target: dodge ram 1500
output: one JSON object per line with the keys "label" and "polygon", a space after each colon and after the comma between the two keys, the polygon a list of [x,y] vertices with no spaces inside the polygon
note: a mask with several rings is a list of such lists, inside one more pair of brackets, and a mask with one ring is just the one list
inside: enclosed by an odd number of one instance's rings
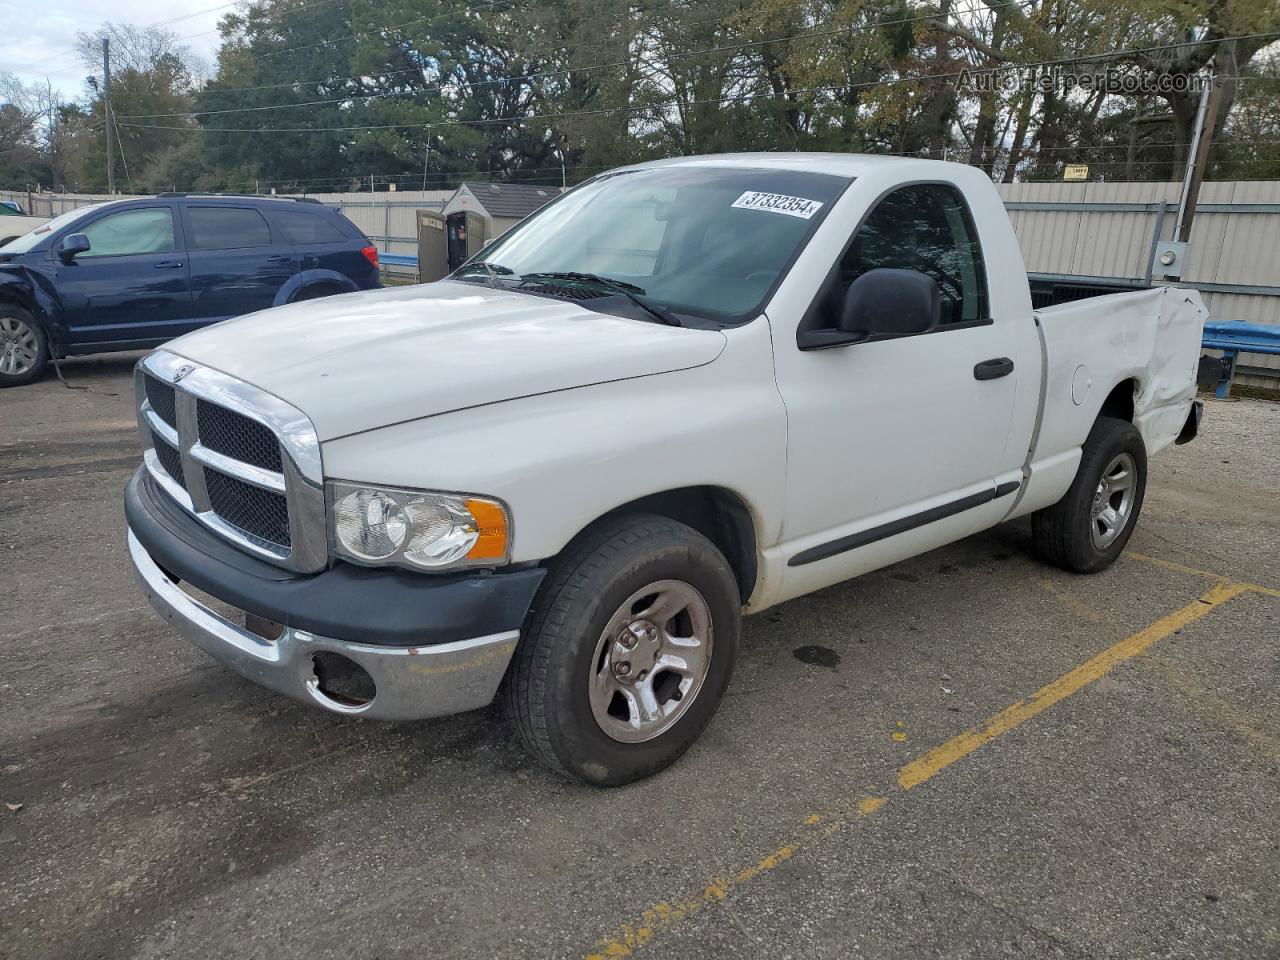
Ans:
{"label": "dodge ram 1500", "polygon": [[1018,245],[999,197],[983,172],[965,165],[872,156],[761,154],[682,158],[612,170],[562,195],[444,281],[278,307],[185,336],[139,362],[136,378],[143,463],[126,489],[128,546],[145,592],[158,611],[200,648],[255,682],[342,715],[415,719],[483,707],[499,697],[531,753],[557,772],[599,785],[624,784],[670,765],[703,732],[726,692],[738,650],[740,617],[1029,514],[1037,549],[1047,561],[1081,573],[1101,571],[1122,551],[1141,511],[1149,456],[1196,433],[1195,372],[1205,311],[1196,292],[1167,286],[1033,311]]}

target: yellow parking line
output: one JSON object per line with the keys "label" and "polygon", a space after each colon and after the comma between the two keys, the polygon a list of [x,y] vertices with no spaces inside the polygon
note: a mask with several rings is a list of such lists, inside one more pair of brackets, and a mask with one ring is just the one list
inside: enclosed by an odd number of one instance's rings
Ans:
{"label": "yellow parking line", "polygon": [[1047,592],[1051,594],[1067,609],[1079,617],[1093,623],[1101,623],[1105,621],[1106,617],[1094,609],[1069,590],[1056,584],[1047,577],[1041,577],[1039,581],[1042,588]]}
{"label": "yellow parking line", "polygon": [[1250,743],[1273,762],[1280,763],[1280,739],[1256,727],[1227,701],[1209,691],[1200,683],[1173,664],[1157,656],[1143,657],[1143,665],[1162,677],[1171,687],[1178,691],[1211,719],[1240,738]]}
{"label": "yellow parking line", "polygon": [[[938,775],[952,764],[1076,692],[1190,623],[1197,621],[1222,604],[1243,593],[1255,590],[1271,592],[1248,584],[1218,583],[1200,598],[1121,641],[1037,691],[1034,695],[1001,711],[982,726],[965,732],[900,768],[897,780],[901,789],[909,790]],[[703,888],[675,902],[661,901],[596,944],[585,960],[604,960],[611,957],[628,957],[651,942],[659,934],[705,908],[726,899],[730,892],[778,868],[801,850],[835,833],[851,820],[876,813],[888,800],[872,791],[865,793],[849,807],[832,813],[812,813],[803,819],[800,832],[755,863],[713,878]]]}
{"label": "yellow parking line", "polygon": [[997,714],[982,726],[962,733],[901,768],[898,775],[898,784],[906,791],[937,775],[948,766],[1004,733],[1013,729],[1111,671],[1117,665],[1142,653],[1153,644],[1204,616],[1216,607],[1248,590],[1244,584],[1218,584],[1202,597],[1114,645],[1042,688],[1026,700],[1019,701]]}
{"label": "yellow parking line", "polygon": [[1123,555],[1166,569],[1197,576],[1212,580],[1223,581],[1230,579],[1221,575],[1208,571],[1188,566],[1160,558],[1136,552],[1128,549]]}
{"label": "yellow parking line", "polygon": [[852,810],[834,815],[811,814],[803,820],[803,825],[810,829],[797,835],[753,864],[712,878],[704,888],[674,903],[662,901],[645,910],[636,920],[622,924],[612,935],[599,942],[584,960],[600,960],[630,956],[649,943],[661,932],[709,906],[726,899],[731,891],[777,868],[792,858],[797,852],[821,838],[835,833],[851,819],[871,815],[885,804],[886,798],[864,794],[857,802]]}
{"label": "yellow parking line", "polygon": [[[1171,571],[1184,573],[1222,582],[1232,581],[1232,578],[1213,572],[1185,565],[1132,551],[1126,551],[1124,555]],[[1242,582],[1238,584],[1249,591],[1273,597],[1280,597],[1280,590],[1253,583]]]}

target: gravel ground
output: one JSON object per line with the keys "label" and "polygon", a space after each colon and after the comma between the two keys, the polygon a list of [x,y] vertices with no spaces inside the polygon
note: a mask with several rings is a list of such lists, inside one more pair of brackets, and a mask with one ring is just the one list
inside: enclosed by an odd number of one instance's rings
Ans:
{"label": "gravel ground", "polygon": [[180,640],[144,605],[123,552],[120,492],[137,459],[128,356],[67,362],[70,391],[53,379],[0,394],[0,643],[0,956],[7,958],[363,958],[652,956],[688,958],[1003,957],[1280,958],[1280,566],[1280,404],[1209,402],[1201,439],[1153,460],[1147,502],[1129,553],[1108,573],[1084,579],[1046,568],[1031,558],[1025,525],[1013,524],[749,619],[738,673],[709,734],[673,769],[634,787],[604,792],[557,781],[525,756],[494,710],[399,726],[339,719],[277,697],[229,673]]}

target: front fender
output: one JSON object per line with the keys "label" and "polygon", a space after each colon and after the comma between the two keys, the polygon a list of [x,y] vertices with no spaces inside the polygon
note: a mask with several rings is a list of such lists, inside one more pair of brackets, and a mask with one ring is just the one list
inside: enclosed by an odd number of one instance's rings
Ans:
{"label": "front fender", "polygon": [[[538,561],[557,555],[576,534],[613,509],[651,495],[688,487],[718,487],[732,492],[750,511],[759,550],[774,544],[780,536],[786,476],[786,413],[774,383],[768,326],[761,320],[727,332],[725,350],[716,360],[698,367],[523,397],[422,418],[332,440],[322,445],[325,477],[373,484],[472,493],[501,499],[513,512],[513,562]],[[376,397],[351,396],[350,404],[374,404]],[[422,375],[430,378],[430,357],[423,358]]]}
{"label": "front fender", "polygon": [[343,292],[356,292],[359,288],[350,278],[336,271],[325,269],[308,269],[294,275],[279,289],[272,306],[278,306],[290,302],[294,295],[304,287],[318,283],[333,284],[341,287]]}
{"label": "front fender", "polygon": [[60,299],[50,279],[40,272],[22,264],[5,264],[0,267],[0,302],[6,301],[14,303],[31,313],[44,324],[50,335],[50,340],[55,347],[65,344],[67,330]]}

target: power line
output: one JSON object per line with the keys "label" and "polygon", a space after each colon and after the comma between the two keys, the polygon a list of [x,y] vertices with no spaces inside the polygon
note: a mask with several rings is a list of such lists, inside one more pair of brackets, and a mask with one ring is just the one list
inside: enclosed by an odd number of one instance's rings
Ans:
{"label": "power line", "polygon": [[147,29],[164,26],[190,19],[208,13],[234,6],[238,4],[241,0],[231,0],[231,2],[222,3],[216,6],[196,11],[146,25],[139,29]]}
{"label": "power line", "polygon": [[486,0],[484,2],[469,6],[459,11],[450,11],[445,13],[420,17],[395,25],[380,25],[364,30],[314,43],[292,47],[274,51],[265,51],[255,54],[255,59],[264,59],[298,51],[313,49],[356,38],[398,29],[425,22],[430,22],[452,16],[466,15],[484,8],[492,7],[509,0]]}
{"label": "power line", "polygon": [[[528,74],[507,76],[480,81],[457,83],[450,82],[434,84],[430,87],[414,91],[352,95],[293,103],[283,103],[245,107],[151,115],[131,115],[120,119],[153,119],[187,117],[199,117],[295,108],[380,99],[404,99],[442,92],[447,88],[473,88],[562,76],[566,77],[591,71],[630,66],[631,59],[577,67],[573,67]],[[937,19],[937,13],[924,16],[886,20],[854,25],[835,30],[785,36],[683,52],[664,58],[667,62],[718,53],[736,51],[774,43],[840,36],[881,27]],[[1028,6],[1036,0],[1009,0],[996,6]],[[958,13],[973,13],[975,8],[971,7]],[[231,92],[226,90],[216,90],[212,93]],[[362,79],[356,76],[345,80]],[[414,70],[396,72],[421,72]]]}
{"label": "power line", "polygon": [[[243,0],[231,0],[233,1],[172,18],[142,25],[135,29],[143,31],[193,18],[208,13],[238,5]],[[36,62],[18,62],[13,65],[21,68],[43,67],[52,62],[56,62],[81,53],[80,48],[76,46],[61,49]],[[316,0],[291,9],[287,12],[292,13],[313,7],[341,1],[339,0]],[[175,43],[218,32],[218,28],[186,36],[174,38]]]}
{"label": "power line", "polygon": [[[290,8],[283,13],[293,14],[307,9],[339,2],[344,2],[344,0],[314,0],[314,2],[304,4]],[[177,42],[188,40],[218,32],[220,28],[216,28],[177,38]],[[234,2],[223,5],[225,6],[233,6],[240,2],[240,0],[234,0]]]}
{"label": "power line", "polygon": [[[376,78],[384,78],[409,73],[422,74],[421,66],[338,78],[325,78],[301,81],[289,81],[251,86],[206,89],[205,93],[214,94],[253,91],[338,83]],[[962,10],[952,10],[953,14],[975,14],[1005,6],[1031,6],[1037,0],[1006,0],[1002,2],[988,3],[974,0],[974,4]],[[595,69],[615,64],[604,64],[529,75],[507,77],[467,84],[462,86],[477,86],[550,75]],[[836,32],[853,31],[881,26],[938,19],[938,14],[884,21],[870,24],[853,25]],[[154,115],[135,115],[134,119],[187,116],[200,116],[223,112],[236,112],[230,111],[207,111]],[[728,20],[739,14],[687,21],[691,24],[701,24]],[[413,91],[405,94],[360,95],[340,99],[366,99],[377,96],[415,95],[423,91]],[[266,107],[237,109],[271,109],[309,104],[282,104]],[[263,53],[272,56],[303,47],[268,52]],[[780,42],[798,37],[785,37],[759,43]],[[336,100],[316,102],[340,102]]]}
{"label": "power line", "polygon": [[[625,113],[638,113],[672,106],[681,101],[670,100],[655,104],[509,117],[415,123],[370,124],[328,127],[260,127],[242,128],[164,125],[128,123],[119,125],[142,129],[160,129],[212,133],[328,133],[402,129],[425,130],[454,126],[478,126],[499,123],[524,123],[535,120],[564,119]],[[1020,63],[1006,63],[989,67],[966,67],[957,71],[919,76],[906,76],[848,84],[827,84],[789,91],[791,95],[892,85],[903,83],[934,81],[962,76],[1036,67],[1079,63],[1131,54],[1152,52],[1205,43],[1221,43],[1235,40],[1280,37],[1280,31],[1222,37],[1211,40],[1177,43]],[[753,91],[742,94],[685,101],[680,105],[691,106],[737,102],[759,97]]]}

